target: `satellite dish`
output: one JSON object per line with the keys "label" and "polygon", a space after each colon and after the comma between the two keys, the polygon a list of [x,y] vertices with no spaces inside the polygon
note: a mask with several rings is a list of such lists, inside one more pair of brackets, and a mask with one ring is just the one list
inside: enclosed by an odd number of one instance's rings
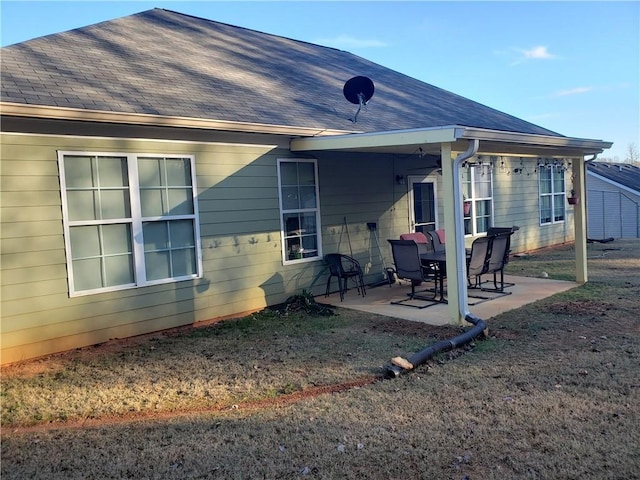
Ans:
{"label": "satellite dish", "polygon": [[346,82],[343,88],[343,93],[346,99],[350,102],[356,104],[364,103],[365,104],[372,98],[375,88],[372,80],[367,77],[361,76],[356,76]]}
{"label": "satellite dish", "polygon": [[368,101],[372,98],[375,88],[372,80],[367,77],[361,76],[357,76],[348,80],[343,87],[343,93],[345,98],[351,103],[359,105],[359,107],[352,121],[356,124],[358,115],[363,106],[366,106]]}

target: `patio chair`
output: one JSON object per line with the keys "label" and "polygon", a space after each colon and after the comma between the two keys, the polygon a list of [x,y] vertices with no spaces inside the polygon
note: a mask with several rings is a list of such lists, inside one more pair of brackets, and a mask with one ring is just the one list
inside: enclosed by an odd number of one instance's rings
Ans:
{"label": "patio chair", "polygon": [[[510,240],[512,232],[507,233],[503,233],[489,237],[491,240],[491,247],[490,254],[487,260],[487,268],[485,273],[492,273],[494,288],[482,288],[483,291],[488,291],[508,294],[512,293],[504,290],[505,286],[513,286],[512,283],[505,284],[504,279],[504,268],[509,259],[510,245]],[[500,273],[500,281],[498,286],[497,274]]]}
{"label": "patio chair", "polygon": [[[409,306],[417,308],[424,308],[439,303],[436,299],[439,275],[432,265],[425,265],[421,262],[418,244],[413,240],[397,240],[389,239],[392,250],[396,273],[399,279],[409,280],[411,287],[411,291],[408,295],[408,300],[392,301],[391,304]],[[433,292],[433,295],[428,297],[419,295],[415,288],[423,282],[434,282],[434,289],[423,290],[423,292]],[[421,300],[428,301],[428,303],[418,305],[407,303],[412,300]]]}
{"label": "patio chair", "polygon": [[434,252],[445,252],[445,245],[444,240],[445,236],[444,229],[439,229],[439,230],[427,232],[432,240],[433,248]]}
{"label": "patio chair", "polygon": [[418,244],[419,254],[425,253],[434,252],[433,241],[422,232],[415,232],[413,233],[409,233],[401,234],[400,237],[401,240],[412,240]]}
{"label": "patio chair", "polygon": [[342,302],[344,299],[344,294],[348,289],[348,282],[351,278],[355,283],[358,293],[365,297],[366,293],[363,276],[363,272],[358,261],[348,255],[333,253],[324,256],[324,259],[329,268],[329,275],[326,286],[325,296],[328,296],[330,292],[331,281],[333,277],[337,277],[340,299]]}
{"label": "patio chair", "polygon": [[470,254],[467,258],[467,279],[469,288],[480,288],[481,280],[481,276],[488,272],[488,265],[491,248],[492,237],[479,237],[473,241]]}
{"label": "patio chair", "polygon": [[[510,235],[514,233],[519,230],[519,226],[515,225],[511,227],[490,227],[487,231],[486,236],[491,237],[498,235]],[[510,248],[507,253],[508,253],[505,259],[505,266],[509,260]]]}

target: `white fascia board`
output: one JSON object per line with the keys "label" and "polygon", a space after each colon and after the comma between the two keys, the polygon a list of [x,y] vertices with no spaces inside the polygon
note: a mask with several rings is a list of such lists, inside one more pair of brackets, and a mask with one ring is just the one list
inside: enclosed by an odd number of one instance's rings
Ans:
{"label": "white fascia board", "polygon": [[457,141],[459,127],[453,126],[442,127],[365,133],[356,133],[343,135],[293,139],[290,144],[291,151],[351,150],[397,147],[412,145],[440,144]]}
{"label": "white fascia board", "polygon": [[481,141],[488,141],[510,143],[546,147],[576,149],[590,153],[599,153],[611,147],[613,143],[600,140],[587,139],[559,136],[529,134],[514,132],[508,132],[469,127],[463,127],[461,139],[477,139]]}
{"label": "white fascia board", "polygon": [[92,122],[169,127],[186,128],[249,133],[260,133],[286,135],[290,136],[295,135],[317,136],[346,134],[353,132],[348,130],[337,130],[281,125],[276,125],[197,118],[107,111],[51,106],[18,104],[7,102],[0,102],[0,115],[5,116],[10,116],[46,119]]}
{"label": "white fascia board", "polygon": [[603,176],[595,172],[589,171],[587,167],[587,174],[595,178],[618,188],[626,191],[636,196],[640,196],[640,192],[620,183]]}
{"label": "white fascia board", "polygon": [[454,125],[440,127],[378,132],[344,134],[335,136],[311,137],[293,139],[290,144],[291,151],[297,151],[348,150],[359,151],[408,146],[417,146],[430,144],[451,143],[461,140],[472,140],[476,139],[481,141],[481,150],[493,144],[528,146],[570,156],[579,156],[598,153],[610,147],[612,143],[599,140],[582,139],[569,137],[546,135],[539,135],[492,130]]}

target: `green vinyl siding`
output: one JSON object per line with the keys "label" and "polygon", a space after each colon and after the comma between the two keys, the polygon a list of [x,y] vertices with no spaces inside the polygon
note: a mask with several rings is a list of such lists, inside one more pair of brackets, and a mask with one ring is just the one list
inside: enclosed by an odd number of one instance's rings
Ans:
{"label": "green vinyl siding", "polygon": [[[300,281],[312,282],[322,267],[321,262],[305,268],[283,268],[281,260],[276,160],[289,154],[270,145],[182,142],[87,137],[3,134],[2,139],[2,325],[2,362],[6,363],[61,350],[182,325],[237,315],[281,302],[300,288]],[[67,271],[62,224],[60,183],[57,171],[57,151],[98,152],[120,152],[126,154],[172,155],[194,155],[202,246],[203,278],[79,297],[70,297],[67,285]],[[175,242],[191,249],[178,225]],[[182,262],[177,268],[189,268]]]}

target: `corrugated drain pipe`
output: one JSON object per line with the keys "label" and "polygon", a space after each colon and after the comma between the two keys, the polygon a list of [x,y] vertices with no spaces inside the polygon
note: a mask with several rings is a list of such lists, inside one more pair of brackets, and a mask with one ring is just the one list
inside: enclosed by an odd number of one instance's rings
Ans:
{"label": "corrugated drain pipe", "polygon": [[[464,319],[473,325],[471,329],[453,338],[439,342],[411,355],[408,359],[397,357],[392,360],[392,364],[385,369],[385,378],[397,378],[401,373],[411,370],[425,362],[437,353],[459,347],[470,342],[485,331],[486,325],[483,320],[469,312],[467,300],[466,265],[464,261],[458,261],[458,282],[457,287],[459,294],[459,311]],[[453,166],[454,214],[456,223],[455,242],[458,259],[465,259],[464,228],[462,210],[462,199],[459,168],[464,161],[476,154],[479,146],[479,140],[473,138],[470,142],[468,149],[456,157]]]}

